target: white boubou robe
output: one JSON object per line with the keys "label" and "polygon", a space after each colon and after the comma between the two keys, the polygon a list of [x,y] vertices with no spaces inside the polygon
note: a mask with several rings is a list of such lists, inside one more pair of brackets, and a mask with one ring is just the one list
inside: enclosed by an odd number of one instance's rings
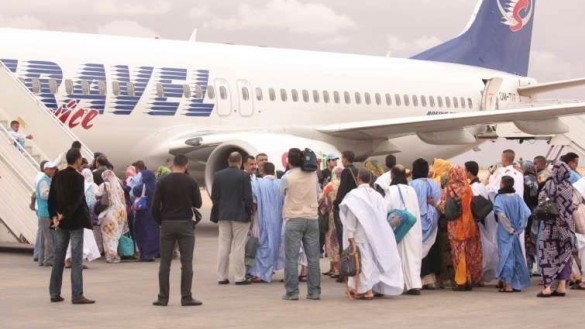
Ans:
{"label": "white boubou robe", "polygon": [[[340,218],[344,228],[343,237],[343,248],[347,248],[349,244],[348,239],[353,237],[360,251],[361,257],[361,272],[359,278],[358,293],[363,294],[370,290],[387,295],[399,295],[403,292],[404,286],[403,273],[394,235],[386,219],[387,214],[385,202],[378,192],[367,185],[363,184],[347,194],[340,205]],[[349,278],[348,285],[353,288],[355,284],[354,278]]]}
{"label": "white boubou robe", "polygon": [[[585,271],[585,235],[583,234],[575,233],[576,238],[577,242],[578,255],[580,260],[581,260],[581,272]],[[579,192],[581,196],[585,197],[585,177],[578,180],[578,181],[573,184],[574,189],[578,191]]]}
{"label": "white boubou robe", "polygon": [[[413,214],[417,220],[413,226],[398,245],[398,250],[402,263],[406,290],[417,289],[422,289],[421,273],[421,269],[423,254],[423,247],[422,228],[420,218],[420,209],[418,203],[418,198],[414,189],[407,185],[400,184],[390,186],[385,197],[388,212],[394,209],[400,209],[407,210]],[[405,202],[403,204],[398,188],[399,189]]]}
{"label": "white boubou robe", "polygon": [[[495,219],[495,215],[492,211],[484,220],[484,224],[479,223],[480,237],[482,246],[483,264],[483,269],[482,280],[487,283],[495,279],[499,261],[498,251],[497,236],[498,224]],[[485,186],[481,182],[476,182],[470,185],[474,196],[479,195],[488,198],[488,192]]]}

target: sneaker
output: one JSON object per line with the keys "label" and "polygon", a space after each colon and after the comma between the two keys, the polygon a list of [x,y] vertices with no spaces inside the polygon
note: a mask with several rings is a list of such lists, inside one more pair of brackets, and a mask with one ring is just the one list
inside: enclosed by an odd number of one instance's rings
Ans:
{"label": "sneaker", "polygon": [[199,306],[203,304],[201,301],[191,298],[192,299],[183,300],[181,301],[181,305],[184,306]]}
{"label": "sneaker", "polygon": [[320,295],[308,295],[307,294],[306,299],[311,300],[320,300]]}
{"label": "sneaker", "polygon": [[285,295],[281,298],[284,300],[289,300],[293,301],[294,299],[294,301],[299,300],[299,299],[298,295],[291,296],[287,295]]}
{"label": "sneaker", "polygon": [[94,300],[90,300],[85,297],[82,296],[81,298],[74,300],[72,300],[72,304],[94,304],[95,302]]}

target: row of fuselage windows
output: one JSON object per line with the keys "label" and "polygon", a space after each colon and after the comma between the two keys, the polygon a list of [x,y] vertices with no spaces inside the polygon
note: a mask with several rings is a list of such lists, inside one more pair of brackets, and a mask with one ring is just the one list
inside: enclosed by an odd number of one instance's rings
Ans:
{"label": "row of fuselage windows", "polygon": [[[461,108],[473,109],[473,102],[471,98],[459,97],[435,96],[382,93],[376,92],[361,92],[317,90],[297,89],[282,89],[268,88],[265,96],[264,89],[257,87],[253,89],[255,96],[250,95],[252,90],[245,86],[240,88],[241,100],[249,102],[253,96],[258,101],[280,101],[285,102],[290,101],[294,102],[315,103],[354,104],[397,106]],[[182,85],[183,97],[188,98],[194,97],[202,99],[206,90],[209,100],[219,99],[224,100],[229,100],[229,92],[227,86],[221,85],[217,89],[210,85],[206,86],[195,85],[192,90],[188,84]],[[135,96],[135,85],[131,82],[112,81],[112,92],[116,97],[123,92],[128,96]],[[80,80],[81,93],[88,96],[91,92],[92,81],[86,80]],[[97,84],[97,89],[100,95],[107,95],[107,86],[105,81],[99,80]],[[49,91],[54,94],[58,93],[58,84],[56,80],[48,79]],[[66,94],[74,94],[74,84],[72,80],[66,79],[65,84]],[[34,93],[41,93],[41,83],[39,79],[32,79],[32,89]],[[157,97],[165,97],[165,89],[163,84],[157,83],[156,88]]]}

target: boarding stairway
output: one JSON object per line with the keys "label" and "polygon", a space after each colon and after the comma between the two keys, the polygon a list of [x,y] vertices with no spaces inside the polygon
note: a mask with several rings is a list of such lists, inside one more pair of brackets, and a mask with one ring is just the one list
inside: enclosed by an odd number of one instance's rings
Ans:
{"label": "boarding stairway", "polygon": [[[0,242],[14,242],[30,244],[34,244],[37,230],[37,214],[29,208],[31,194],[34,190],[34,182],[37,175],[40,171],[40,161],[45,160],[54,161],[67,151],[73,141],[79,140],[82,144],[82,155],[91,161],[93,154],[76,135],[57,118],[7,67],[0,62],[0,201]],[[8,131],[9,125],[12,120],[20,121],[20,133],[24,136],[32,134],[33,140],[26,139],[25,148],[17,148]]]}

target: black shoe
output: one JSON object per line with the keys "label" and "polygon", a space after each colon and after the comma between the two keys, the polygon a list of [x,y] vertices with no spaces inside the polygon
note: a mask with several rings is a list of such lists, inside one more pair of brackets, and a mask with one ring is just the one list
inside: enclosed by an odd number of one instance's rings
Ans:
{"label": "black shoe", "polygon": [[168,301],[157,300],[152,303],[152,305],[157,306],[166,306],[168,305]]}
{"label": "black shoe", "polygon": [[51,297],[50,300],[52,303],[60,302],[64,301],[64,298],[60,296],[56,296],[58,297]]}
{"label": "black shoe", "polygon": [[247,285],[251,284],[251,281],[247,279],[243,281],[241,281],[235,282],[235,285]]}
{"label": "black shoe", "polygon": [[221,285],[226,285],[230,283],[231,282],[227,279],[219,281],[218,280],[218,284]]}
{"label": "black shoe", "polygon": [[80,297],[82,298],[76,300],[72,300],[72,304],[94,304],[95,302],[94,300],[90,300],[84,297]]}
{"label": "black shoe", "polygon": [[384,297],[384,294],[380,293],[374,292],[374,297],[376,298],[380,298]]}
{"label": "black shoe", "polygon": [[421,291],[418,289],[411,289],[409,290],[404,294],[408,295],[417,296],[421,295]]}
{"label": "black shoe", "polygon": [[551,295],[549,296],[556,297],[565,297],[566,295],[565,291],[564,293],[563,291],[562,293],[555,290],[551,293]]}
{"label": "black shoe", "polygon": [[453,291],[468,291],[467,285],[459,285],[455,284],[452,288]]}
{"label": "black shoe", "polygon": [[548,298],[552,296],[552,293],[546,294],[541,291],[541,293],[540,291],[537,295],[537,297],[542,298]]}
{"label": "black shoe", "polygon": [[199,306],[203,304],[201,301],[191,298],[192,299],[183,300],[181,301],[181,305],[184,306]]}
{"label": "black shoe", "polygon": [[425,284],[427,285],[423,285],[422,289],[425,290],[435,290],[437,289],[435,284]]}

